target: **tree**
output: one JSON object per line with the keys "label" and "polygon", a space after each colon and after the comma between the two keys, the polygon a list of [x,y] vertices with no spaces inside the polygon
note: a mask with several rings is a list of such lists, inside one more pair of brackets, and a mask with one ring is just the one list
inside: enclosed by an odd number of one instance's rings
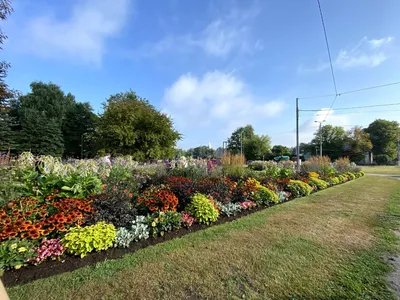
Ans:
{"label": "tree", "polygon": [[87,103],[79,103],[74,101],[67,111],[62,126],[62,131],[65,145],[64,156],[71,157],[79,157],[81,158],[95,155],[92,150],[95,145],[91,144],[92,138],[91,138],[95,131],[95,123],[97,116],[92,111],[92,107]]}
{"label": "tree", "polygon": [[74,97],[71,94],[65,95],[59,86],[51,83],[33,82],[31,85],[31,92],[25,95],[20,96],[17,100],[12,102],[13,114],[19,121],[18,143],[18,150],[23,151],[31,151],[35,154],[42,154],[60,156],[64,153],[64,137],[62,131],[62,127],[68,112],[75,103]]}
{"label": "tree", "polygon": [[[5,106],[5,99],[9,98],[10,91],[7,85],[4,80],[7,75],[8,68],[10,67],[10,63],[1,60],[0,65],[0,108]],[[10,14],[11,14],[13,10],[11,6],[11,4],[9,0],[0,0],[0,20],[5,21]],[[3,32],[1,28],[0,29],[0,50],[2,50],[1,46],[7,38],[6,34]]]}
{"label": "tree", "polygon": [[395,121],[390,121],[381,119],[377,119],[368,126],[365,130],[366,133],[368,133],[373,146],[372,149],[375,158],[379,163],[382,158],[382,163],[386,163],[390,161],[395,159],[397,154],[397,144],[400,139],[400,130],[399,123]]}
{"label": "tree", "polygon": [[336,159],[343,156],[345,149],[346,133],[344,129],[339,126],[326,125],[316,131],[315,136],[311,143],[315,145],[319,148],[321,136],[322,138],[322,143],[323,155],[327,155],[332,159]]}
{"label": "tree", "polygon": [[271,147],[270,146],[270,139],[268,136],[262,135],[255,135],[251,138],[245,140],[244,153],[247,160],[260,160],[264,158],[262,157],[269,155]]}
{"label": "tree", "polygon": [[274,156],[280,156],[284,155],[286,156],[290,156],[291,152],[289,148],[282,145],[274,145],[271,150],[271,151]]}
{"label": "tree", "polygon": [[145,99],[138,97],[135,92],[131,91],[113,95],[103,104],[104,108],[104,112],[100,117],[98,126],[101,148],[105,151],[113,153],[130,154],[137,160],[143,161],[149,159],[166,158],[174,156],[174,150],[177,140],[181,138],[181,134],[174,130],[172,119],[158,111]]}
{"label": "tree", "polygon": [[189,156],[204,158],[209,157],[214,157],[216,156],[216,152],[215,150],[204,145],[205,146],[199,146],[195,148],[191,148],[186,151],[186,155]]}
{"label": "tree", "polygon": [[372,150],[372,143],[367,132],[366,132],[360,127],[356,126],[347,132],[346,143],[347,148],[348,146],[348,151],[347,156],[353,161],[357,162],[363,160],[366,152]]}
{"label": "tree", "polygon": [[251,125],[247,125],[244,127],[240,127],[233,132],[231,136],[228,140],[228,148],[231,153],[236,154],[240,153],[242,144],[242,142],[244,146],[246,138],[247,139],[251,139],[254,135],[254,129]]}
{"label": "tree", "polygon": [[270,138],[267,136],[259,136],[254,133],[254,128],[250,125],[246,125],[245,127],[241,127],[237,129],[233,132],[231,136],[228,140],[228,149],[232,154],[237,154],[241,152],[241,146],[243,146],[243,153],[246,159],[250,160],[261,159],[265,156],[269,154],[270,150]]}

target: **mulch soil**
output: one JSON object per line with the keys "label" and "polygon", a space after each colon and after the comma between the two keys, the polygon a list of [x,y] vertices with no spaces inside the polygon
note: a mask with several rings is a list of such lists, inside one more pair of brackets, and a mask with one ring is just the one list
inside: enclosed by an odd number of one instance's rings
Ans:
{"label": "mulch soil", "polygon": [[7,287],[24,284],[40,279],[49,277],[67,272],[70,272],[86,266],[90,266],[102,261],[120,258],[127,254],[132,253],[140,249],[160,243],[162,243],[175,238],[179,238],[187,234],[208,228],[228,222],[230,222],[242,217],[270,207],[271,206],[259,206],[251,210],[245,210],[234,216],[221,216],[216,222],[211,225],[199,224],[195,224],[188,229],[184,228],[174,231],[165,233],[164,236],[152,237],[146,240],[132,243],[130,247],[126,248],[110,248],[104,251],[90,253],[83,258],[76,256],[64,256],[61,261],[47,261],[37,266],[31,265],[22,268],[18,270],[13,269],[5,271],[2,277],[3,284]]}

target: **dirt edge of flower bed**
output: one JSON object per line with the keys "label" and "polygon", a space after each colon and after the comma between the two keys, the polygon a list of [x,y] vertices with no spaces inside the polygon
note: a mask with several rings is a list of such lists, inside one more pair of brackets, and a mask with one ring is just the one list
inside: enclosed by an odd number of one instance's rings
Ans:
{"label": "dirt edge of flower bed", "polygon": [[[128,248],[110,248],[104,251],[98,252],[93,252],[82,258],[75,256],[64,256],[61,261],[47,261],[36,266],[30,265],[17,270],[13,269],[4,271],[3,275],[0,277],[3,282],[4,286],[9,287],[25,284],[33,281],[76,270],[83,267],[94,265],[99,262],[107,260],[118,259],[127,254],[133,253],[140,249],[144,248],[171,240],[175,238],[180,238],[190,233],[209,228],[213,226],[219,225],[236,220],[240,218],[277,205],[283,204],[293,200],[302,198],[292,198],[286,201],[266,206],[259,206],[251,210],[244,210],[234,216],[222,216],[215,222],[210,225],[200,224],[195,224],[188,228],[181,228],[175,231],[165,233],[164,236],[152,237],[146,240],[135,242]],[[318,193],[317,190],[312,193]],[[337,186],[345,183],[334,185]]]}

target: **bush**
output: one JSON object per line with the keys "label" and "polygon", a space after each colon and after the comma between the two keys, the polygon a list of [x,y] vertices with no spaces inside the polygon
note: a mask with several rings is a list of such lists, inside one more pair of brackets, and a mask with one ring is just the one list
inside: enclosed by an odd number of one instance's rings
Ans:
{"label": "bush", "polygon": [[144,240],[149,238],[149,228],[147,224],[147,219],[143,216],[137,216],[136,219],[132,222],[132,226],[129,228],[121,227],[117,229],[115,241],[114,247],[124,247],[126,248],[134,241]]}
{"label": "bush", "polygon": [[338,173],[342,174],[350,171],[350,161],[348,157],[342,157],[335,160],[334,164],[333,164]]}
{"label": "bush", "polygon": [[10,239],[0,244],[0,270],[6,270],[14,268],[17,269],[27,265],[27,262],[35,257],[34,244],[32,242],[25,240],[14,239]]}
{"label": "bush", "polygon": [[338,178],[340,183],[344,183],[348,181],[348,176],[343,174],[341,175],[339,175]]}
{"label": "bush", "polygon": [[233,215],[234,216],[241,211],[241,205],[237,203],[226,203],[224,204],[220,202],[218,204],[221,208],[221,213],[229,217]]}
{"label": "bush", "polygon": [[392,160],[389,156],[384,154],[379,154],[381,155],[375,155],[374,157],[374,161],[379,165],[386,165]]}
{"label": "bush", "polygon": [[114,225],[103,222],[96,223],[98,224],[85,227],[79,227],[71,228],[70,232],[66,234],[62,241],[64,245],[68,252],[74,255],[80,255],[81,258],[87,255],[87,253],[94,251],[106,250],[113,245],[116,234],[116,230]]}
{"label": "bush", "polygon": [[207,178],[199,181],[194,185],[194,190],[199,193],[212,196],[214,200],[224,203],[229,202],[231,199],[235,184],[228,178]]}
{"label": "bush", "polygon": [[304,172],[308,172],[306,173],[313,172],[318,173],[322,178],[326,178],[328,177],[336,174],[336,170],[334,169],[328,156],[311,156],[306,162],[302,163],[301,167],[301,171]]}
{"label": "bush", "polygon": [[331,185],[336,185],[340,183],[340,181],[338,177],[331,177],[327,179],[327,182]]}
{"label": "bush", "polygon": [[289,184],[286,187],[287,190],[295,197],[302,197],[310,195],[311,191],[312,191],[311,186],[299,180],[290,180]]}
{"label": "bush", "polygon": [[217,220],[219,216],[219,212],[205,195],[198,193],[197,193],[192,196],[192,202],[187,206],[186,210],[190,212],[196,219],[199,223],[208,224]]}
{"label": "bush", "polygon": [[50,258],[53,260],[59,259],[63,254],[65,249],[60,240],[61,239],[49,239],[49,240],[45,238],[41,242],[40,246],[34,249],[36,256],[32,261],[34,265],[37,265]]}
{"label": "bush", "polygon": [[95,222],[105,221],[107,223],[111,223],[117,227],[129,227],[137,214],[137,211],[133,205],[129,200],[129,196],[124,193],[112,192],[112,194],[97,195],[92,198],[96,199],[93,203],[96,212],[92,215]]}
{"label": "bush", "polygon": [[321,179],[315,178],[314,177],[310,177],[309,179],[310,185],[315,187],[319,190],[322,190],[327,188],[328,186],[327,182]]}
{"label": "bush", "polygon": [[278,203],[279,201],[278,195],[274,192],[265,187],[260,185],[257,192],[255,192],[254,199],[255,202],[259,205],[263,204],[266,205],[273,203]]}
{"label": "bush", "polygon": [[358,177],[362,177],[366,175],[365,174],[363,171],[360,171],[356,173]]}
{"label": "bush", "polygon": [[241,202],[239,203],[241,207],[242,210],[249,210],[254,208],[258,205],[254,202],[249,200],[245,200],[247,201]]}
{"label": "bush", "polygon": [[344,174],[347,175],[349,178],[349,180],[353,180],[356,179],[356,175],[351,172],[348,172]]}
{"label": "bush", "polygon": [[165,187],[161,186],[162,187],[151,187],[145,190],[138,198],[138,203],[141,207],[144,212],[151,212],[160,211],[164,212],[169,211],[176,211],[178,204],[178,198],[174,194],[174,193],[169,190]]}
{"label": "bush", "polygon": [[160,212],[156,212],[149,216],[147,220],[147,224],[149,224],[150,232],[155,238],[159,233],[162,237],[166,231],[167,232],[181,228],[182,224],[182,216],[179,212],[171,211],[164,212]]}
{"label": "bush", "polygon": [[190,203],[191,197],[194,191],[194,185],[192,180],[191,179],[179,176],[169,176],[166,180],[166,184],[175,195],[178,199],[178,210],[183,210],[186,205]]}
{"label": "bush", "polygon": [[23,239],[29,239],[36,240],[45,237],[51,237],[57,235],[63,235],[69,228],[81,225],[91,220],[93,211],[92,200],[68,198],[60,199],[54,196],[49,196],[45,198],[45,202],[39,200],[32,197],[23,197],[9,202],[4,208],[0,209],[0,217],[2,221],[0,224],[0,240],[17,237]]}
{"label": "bush", "polygon": [[190,213],[191,212],[183,211],[181,212],[182,218],[182,222],[183,226],[188,228],[191,227],[196,220]]}

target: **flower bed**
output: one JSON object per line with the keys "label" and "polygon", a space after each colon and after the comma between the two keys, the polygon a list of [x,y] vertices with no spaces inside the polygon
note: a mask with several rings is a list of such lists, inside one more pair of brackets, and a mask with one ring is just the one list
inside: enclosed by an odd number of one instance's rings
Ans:
{"label": "flower bed", "polygon": [[[180,176],[189,172],[185,169],[175,169],[170,172],[160,169],[156,170],[122,165],[114,165],[107,175],[85,174],[83,178],[85,185],[77,183],[65,189],[57,180],[65,181],[65,179],[50,172],[32,183],[24,183],[27,174],[33,170],[20,162],[16,165],[17,174],[23,174],[16,178],[21,184],[21,197],[6,202],[0,209],[0,268],[6,271],[3,281],[8,285],[19,284],[71,270],[106,259],[117,258],[128,252],[214,225],[229,221],[256,211],[341,183],[360,177],[364,174],[352,166],[345,168],[341,165],[343,172],[334,171],[334,163],[328,173],[325,166],[320,173],[318,169],[307,172],[296,173],[289,168],[286,172],[281,165],[278,173],[270,169],[259,171],[246,170],[245,176],[236,176],[222,175],[218,166],[211,172],[200,171],[196,174],[207,174],[194,179]],[[97,182],[102,179],[103,188],[96,195],[92,195],[93,187],[81,189],[89,182]],[[67,175],[74,179],[73,172]]]}

